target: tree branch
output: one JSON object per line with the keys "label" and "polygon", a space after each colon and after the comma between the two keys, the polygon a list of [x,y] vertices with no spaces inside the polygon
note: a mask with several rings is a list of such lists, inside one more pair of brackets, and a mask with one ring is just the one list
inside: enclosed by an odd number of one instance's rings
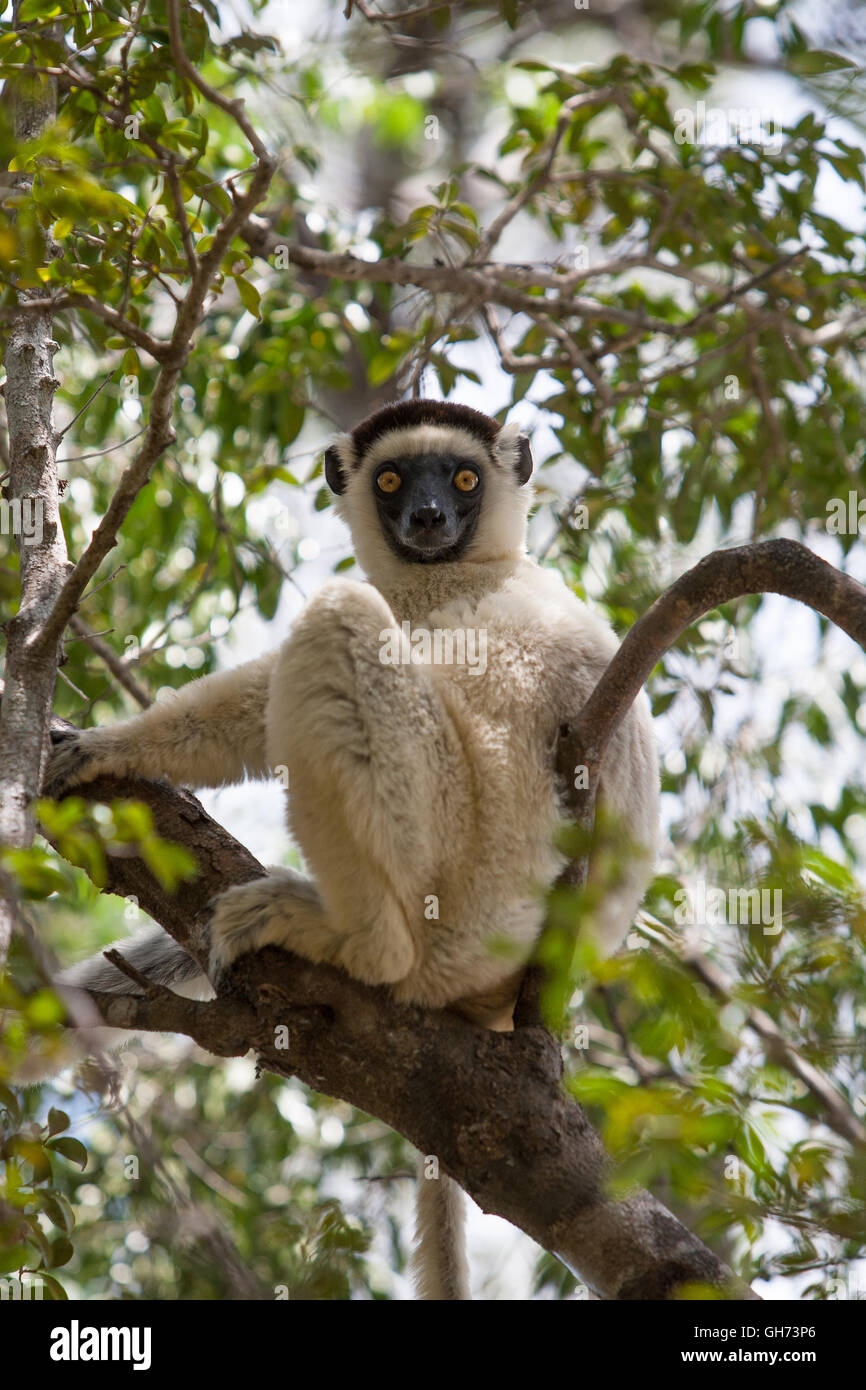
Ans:
{"label": "tree branch", "polygon": [[[720,605],[746,595],[773,592],[797,599],[829,618],[866,650],[866,587],[829,564],[797,541],[780,538],[712,553],[676,581],[631,629],[593,692],[559,745],[556,767],[569,788],[568,805],[577,822],[586,826],[589,791],[595,794],[599,768],[609,741],[658,661],[691,624]],[[573,789],[575,769],[581,765],[589,768],[589,789]]]}
{"label": "tree branch", "polygon": [[117,681],[133,698],[141,708],[148,708],[152,702],[149,692],[136,678],[129,666],[99,635],[93,632],[79,614],[74,614],[70,621],[70,627],[94,652],[104,663],[111,674]]}
{"label": "tree branch", "polygon": [[[397,1004],[386,989],[365,986],[337,969],[269,948],[237,963],[228,991],[207,1004],[160,991],[154,995],[91,994],[105,1022],[116,1028],[182,1032],[216,1055],[235,1056],[255,1047],[263,1069],[299,1079],[381,1118],[424,1152],[433,1153],[482,1208],[510,1220],[562,1260],[605,1299],[664,1298],[686,1284],[709,1283],[742,1300],[756,1296],[648,1193],[636,1193],[624,1202],[610,1201],[605,1190],[611,1164],[580,1107],[564,1092],[558,1043],[542,1028],[526,1028],[507,1035],[480,1030],[448,1011],[428,1011]],[[151,806],[160,836],[181,841],[197,855],[201,875],[172,896],[163,891],[139,859],[109,860],[110,891],[136,895],[138,902],[201,962],[206,958],[208,902],[234,882],[243,882],[264,872],[247,851],[207,816],[191,795],[159,783],[102,779],[79,789],[90,799],[137,798]],[[278,1045],[288,1029],[288,1048]]]}
{"label": "tree branch", "polygon": [[[68,563],[60,516],[56,458],[58,438],[53,426],[53,398],[57,385],[52,362],[59,345],[53,340],[51,309],[29,310],[28,301],[41,298],[41,291],[21,287],[9,329],[4,355],[7,377],[4,390],[9,434],[9,471],[8,498],[13,508],[29,508],[34,525],[16,536],[20,558],[21,596],[18,611],[6,624],[5,696],[0,714],[0,843],[22,847],[31,843],[33,828],[29,805],[31,790],[41,782],[45,731],[51,709],[60,651],[57,637],[38,652],[34,643],[61,589]],[[19,145],[36,138],[56,117],[56,87],[52,80],[24,74],[12,84],[14,134]],[[0,966],[5,960],[14,924],[14,904],[0,901]],[[32,190],[32,173],[14,176],[18,191],[26,195]],[[44,238],[45,256],[49,260],[56,250],[50,238]]]}

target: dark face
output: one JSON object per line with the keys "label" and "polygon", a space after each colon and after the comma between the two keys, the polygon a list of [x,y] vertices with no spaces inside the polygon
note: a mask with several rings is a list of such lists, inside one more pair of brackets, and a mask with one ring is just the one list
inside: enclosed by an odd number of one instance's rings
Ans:
{"label": "dark face", "polygon": [[457,560],[463,555],[475,532],[480,512],[484,483],[483,473],[478,464],[462,458],[440,454],[427,454],[393,460],[379,465],[371,473],[371,483],[381,525],[389,544],[400,559],[412,563],[443,563]]}

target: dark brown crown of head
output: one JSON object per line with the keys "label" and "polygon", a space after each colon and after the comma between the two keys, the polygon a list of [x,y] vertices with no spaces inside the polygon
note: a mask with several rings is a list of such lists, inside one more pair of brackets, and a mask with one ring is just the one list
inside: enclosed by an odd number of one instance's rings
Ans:
{"label": "dark brown crown of head", "polygon": [[500,429],[498,422],[481,412],[465,405],[428,399],[414,399],[384,406],[359,423],[351,432],[357,458],[361,459],[375,440],[391,430],[422,425],[434,425],[463,428],[487,445],[492,445]]}

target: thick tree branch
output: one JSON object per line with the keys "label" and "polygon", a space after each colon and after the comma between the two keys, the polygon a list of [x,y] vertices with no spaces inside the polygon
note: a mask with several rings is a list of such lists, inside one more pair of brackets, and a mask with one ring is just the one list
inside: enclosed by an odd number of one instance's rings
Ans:
{"label": "thick tree branch", "polygon": [[[544,1029],[524,1029],[508,1034],[486,1032],[445,1011],[429,1012],[396,1004],[385,989],[367,988],[332,967],[318,966],[271,949],[243,959],[236,971],[238,1013],[226,1015],[226,999],[210,1004],[128,997],[98,1000],[108,1022],[123,1027],[174,1029],[192,1035],[206,1048],[232,1054],[254,1045],[265,1069],[301,1080],[381,1118],[425,1153],[433,1153],[483,1209],[505,1217],[558,1257],[605,1299],[663,1299],[685,1285],[704,1283],[725,1287],[732,1298],[747,1299],[756,1296],[647,1192],[638,1192],[622,1203],[609,1200],[605,1190],[612,1166],[580,1107],[564,1093],[558,1044]],[[288,1047],[276,1046],[288,1032]]]}
{"label": "thick tree branch", "polygon": [[[564,1093],[559,1045],[543,1028],[527,1028],[511,1034],[488,1033],[445,1011],[431,1012],[396,1004],[386,989],[366,987],[338,970],[270,949],[241,960],[234,973],[231,991],[206,1004],[160,991],[152,995],[91,995],[106,1022],[118,1028],[183,1032],[217,1055],[240,1055],[255,1047],[264,1069],[299,1078],[315,1089],[346,1100],[391,1125],[425,1153],[433,1153],[484,1209],[506,1217],[559,1257],[605,1299],[664,1298],[685,1284],[704,1282],[724,1287],[736,1298],[754,1297],[709,1251],[648,1193],[637,1193],[625,1202],[609,1201],[605,1189],[611,1165],[580,1107]],[[245,881],[264,871],[188,794],[157,783],[105,779],[80,789],[94,800],[131,795],[151,805],[160,835],[182,840],[198,857],[200,877],[171,896],[158,886],[139,859],[110,860],[110,891],[131,895],[200,960],[205,960],[208,902],[232,883]]]}
{"label": "thick tree branch", "polygon": [[[625,1202],[609,1201],[605,1189],[611,1165],[580,1107],[564,1093],[559,1045],[543,1028],[523,1028],[510,1035],[488,1033],[447,1012],[430,1012],[396,1004],[385,989],[371,989],[335,969],[271,950],[246,958],[236,967],[231,992],[205,1004],[159,990],[147,995],[91,995],[106,1022],[118,1028],[182,1032],[216,1055],[240,1055],[254,1047],[265,1069],[293,1077],[379,1116],[426,1153],[433,1153],[485,1210],[504,1216],[556,1254],[604,1299],[663,1298],[687,1284],[706,1283],[725,1288],[732,1298],[754,1297],[727,1268],[648,1193],[637,1193]],[[249,853],[208,817],[193,796],[160,783],[105,778],[80,788],[81,794],[98,801],[133,796],[151,807],[160,836],[181,842],[196,855],[200,876],[171,895],[160,887],[140,859],[109,859],[109,891],[132,897],[203,964],[206,960],[209,904],[219,892],[264,872]],[[288,1030],[288,1048],[277,1045]]]}
{"label": "thick tree branch", "polygon": [[[9,433],[9,479],[7,491],[20,558],[21,596],[18,612],[6,623],[5,695],[0,720],[0,843],[18,846],[29,845],[34,830],[28,807],[33,788],[41,781],[44,735],[51,709],[59,655],[57,638],[39,653],[34,645],[63,583],[68,561],[60,517],[56,461],[57,436],[53,424],[53,398],[57,385],[52,362],[58,346],[53,339],[51,309],[29,310],[28,301],[42,297],[40,290],[20,288],[3,355],[7,374],[4,391]],[[22,74],[12,89],[14,134],[20,145],[37,138],[56,116],[56,92],[53,80]],[[0,966],[5,960],[14,923],[14,904],[4,901],[0,903]],[[18,193],[30,194],[33,175],[24,173],[15,177]],[[45,238],[45,256],[49,260],[55,251],[50,238]]]}

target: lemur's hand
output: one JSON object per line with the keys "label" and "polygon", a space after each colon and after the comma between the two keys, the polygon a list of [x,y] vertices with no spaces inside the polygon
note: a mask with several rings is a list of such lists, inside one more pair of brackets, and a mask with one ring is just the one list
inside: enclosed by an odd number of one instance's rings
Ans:
{"label": "lemur's hand", "polygon": [[88,735],[98,731],[57,730],[51,732],[52,748],[43,785],[43,795],[54,798],[62,797],[70,789],[80,784],[95,779],[103,770]]}

